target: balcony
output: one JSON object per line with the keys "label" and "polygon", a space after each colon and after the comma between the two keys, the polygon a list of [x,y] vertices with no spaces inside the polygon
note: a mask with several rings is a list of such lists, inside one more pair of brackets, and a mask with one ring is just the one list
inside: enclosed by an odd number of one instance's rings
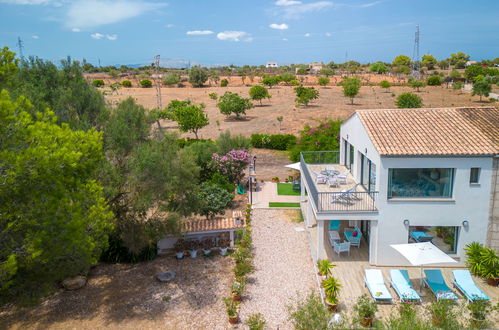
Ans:
{"label": "balcony", "polygon": [[[337,187],[332,187],[328,184],[317,184],[315,173],[319,173],[327,168],[333,168],[341,173],[349,169],[339,163],[340,156],[338,151],[326,152],[319,152],[302,152],[300,158],[302,173],[307,186],[308,195],[312,200],[315,206],[317,213],[370,213],[377,212],[376,201],[378,195],[378,191],[367,191],[361,184],[360,186],[349,172],[346,183]],[[355,192],[349,192],[347,191],[357,185]]]}

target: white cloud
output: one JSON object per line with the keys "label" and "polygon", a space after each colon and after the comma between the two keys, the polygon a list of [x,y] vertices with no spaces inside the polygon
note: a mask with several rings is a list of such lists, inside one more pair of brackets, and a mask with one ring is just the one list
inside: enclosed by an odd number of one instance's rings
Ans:
{"label": "white cloud", "polygon": [[318,12],[329,8],[333,6],[333,2],[329,1],[319,1],[303,4],[299,4],[291,6],[286,6],[276,13],[281,15],[287,19],[297,19],[303,16],[304,14],[312,12]]}
{"label": "white cloud", "polygon": [[213,31],[209,30],[196,30],[192,31],[187,31],[186,34],[189,35],[209,35],[214,33]]}
{"label": "white cloud", "polygon": [[173,28],[174,26],[174,24],[166,24],[165,27],[168,28]]}
{"label": "white cloud", "polygon": [[32,38],[35,39],[39,39],[39,36],[37,35],[32,35]]}
{"label": "white cloud", "polygon": [[97,32],[98,33],[91,34],[90,36],[94,39],[99,40],[105,38],[112,41],[117,40],[117,36],[116,34],[110,35],[106,34],[102,34]]}
{"label": "white cloud", "polygon": [[288,41],[288,39],[286,38],[281,39],[284,41]]}
{"label": "white cloud", "polygon": [[268,26],[273,29],[284,30],[288,29],[289,27],[288,25],[283,23],[284,24],[279,24],[273,23]]}
{"label": "white cloud", "polygon": [[241,31],[224,31],[217,34],[217,38],[220,40],[225,40],[238,42],[241,41],[250,42],[254,39],[247,32]]}
{"label": "white cloud", "polygon": [[277,6],[290,6],[297,5],[302,3],[301,1],[289,0],[279,0],[275,2],[276,7]]}
{"label": "white cloud", "polygon": [[80,28],[91,28],[108,24],[116,23],[163,7],[167,4],[162,3],[142,1],[143,0],[117,0],[113,1],[105,0],[77,0],[70,4],[66,16],[66,23],[67,27],[76,26]]}
{"label": "white cloud", "polygon": [[363,8],[368,8],[376,5],[382,2],[383,1],[374,1],[374,2],[358,5],[358,7]]}
{"label": "white cloud", "polygon": [[72,28],[71,30],[72,32],[76,32],[77,33],[82,31],[78,28]]}
{"label": "white cloud", "polygon": [[0,3],[14,4],[19,5],[57,5],[61,3],[59,1],[47,0],[0,0]]}
{"label": "white cloud", "polygon": [[329,37],[333,34],[331,32],[327,32],[326,31],[325,36]]}
{"label": "white cloud", "polygon": [[309,33],[305,33],[304,35],[305,37],[309,37],[312,35]]}

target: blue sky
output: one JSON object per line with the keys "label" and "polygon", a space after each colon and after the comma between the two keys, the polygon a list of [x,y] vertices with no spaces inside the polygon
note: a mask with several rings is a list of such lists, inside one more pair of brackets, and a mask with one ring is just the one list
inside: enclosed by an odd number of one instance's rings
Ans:
{"label": "blue sky", "polygon": [[6,45],[17,51],[16,42],[19,35],[24,41],[24,53],[55,61],[67,56],[97,64],[99,59],[102,65],[149,63],[157,53],[163,58],[178,58],[208,65],[220,64],[257,65],[276,60],[280,64],[356,60],[361,62],[390,61],[399,54],[412,56],[415,26],[420,23],[421,37],[420,55],[428,52],[441,59],[456,51],[464,51],[476,60],[499,57],[499,1],[425,0],[410,1],[400,0],[309,1],[305,0],[168,0],[0,0],[0,46]]}

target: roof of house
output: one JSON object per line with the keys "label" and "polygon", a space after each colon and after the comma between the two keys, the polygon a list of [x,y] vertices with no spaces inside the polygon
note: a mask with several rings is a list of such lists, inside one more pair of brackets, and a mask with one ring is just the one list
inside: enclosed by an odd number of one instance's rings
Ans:
{"label": "roof of house", "polygon": [[356,112],[366,131],[380,155],[389,156],[418,156],[422,155],[435,156],[474,156],[499,155],[499,107],[482,107],[470,108],[462,107],[460,108],[434,108],[412,109],[392,109],[360,110]]}
{"label": "roof of house", "polygon": [[213,219],[197,219],[187,220],[182,222],[180,232],[192,232],[215,231],[220,231],[227,230],[244,228],[245,224],[244,218],[239,222],[241,223],[237,224],[234,218],[217,218]]}

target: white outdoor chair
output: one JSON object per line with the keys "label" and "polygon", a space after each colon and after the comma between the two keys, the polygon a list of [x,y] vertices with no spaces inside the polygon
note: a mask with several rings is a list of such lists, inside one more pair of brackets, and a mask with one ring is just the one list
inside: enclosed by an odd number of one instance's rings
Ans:
{"label": "white outdoor chair", "polygon": [[345,171],[337,176],[340,183],[341,184],[347,184],[347,179],[349,172],[347,169],[346,171]]}
{"label": "white outdoor chair", "polygon": [[328,177],[326,176],[320,175],[316,177],[316,184],[326,184],[328,180]]}
{"label": "white outdoor chair", "polygon": [[346,242],[340,243],[338,241],[334,241],[333,244],[333,248],[336,253],[340,256],[340,253],[343,252],[347,252],[349,256],[350,250],[350,242]]}
{"label": "white outdoor chair", "polygon": [[339,187],[339,182],[336,176],[334,176],[328,179],[329,187]]}

